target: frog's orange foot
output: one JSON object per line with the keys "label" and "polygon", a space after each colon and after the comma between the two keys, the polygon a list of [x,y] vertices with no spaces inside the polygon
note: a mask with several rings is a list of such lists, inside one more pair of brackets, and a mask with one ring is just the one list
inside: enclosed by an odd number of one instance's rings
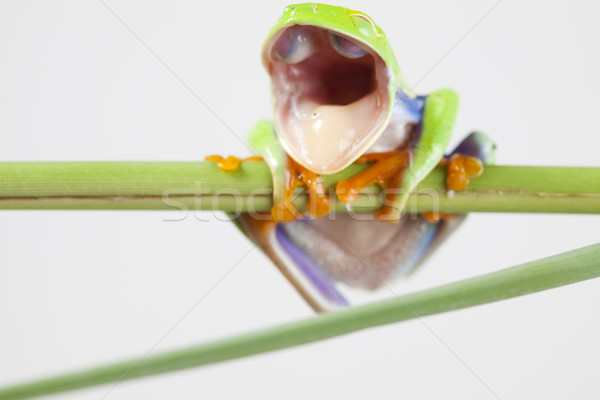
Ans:
{"label": "frog's orange foot", "polygon": [[374,216],[376,220],[380,220],[388,222],[397,223],[399,220],[402,210],[398,210],[395,206],[401,193],[400,190],[404,178],[404,174],[409,162],[409,153],[407,153],[406,163],[403,167],[399,167],[395,175],[390,179],[384,180],[385,185],[379,185],[384,189],[385,201],[384,206],[377,210]]}
{"label": "frog's orange foot", "polygon": [[330,210],[330,202],[328,194],[325,190],[321,176],[314,172],[307,169],[290,158],[288,163],[289,167],[296,171],[299,180],[307,187],[309,195],[307,210],[309,214],[316,217],[320,217],[328,214]]}
{"label": "frog's orange foot", "polygon": [[321,177],[317,174],[305,168],[289,157],[288,156],[285,169],[283,199],[273,206],[271,213],[274,221],[279,222],[288,222],[302,217],[302,214],[298,212],[293,204],[293,197],[295,189],[299,186],[303,184],[307,187],[309,196],[307,210],[310,215],[317,217],[323,216],[328,214],[330,210],[330,201],[328,195],[325,190]]}
{"label": "frog's orange foot", "polygon": [[345,203],[351,203],[355,201],[358,197],[362,188],[355,186],[355,183],[350,180],[340,180],[336,186],[336,194],[339,200]]}
{"label": "frog's orange foot", "polygon": [[459,191],[465,189],[469,182],[469,179],[480,175],[483,171],[483,164],[481,160],[475,157],[458,154],[454,154],[447,162],[447,171],[446,184],[448,188],[455,191]]}
{"label": "frog's orange foot", "polygon": [[[345,203],[351,203],[355,201],[362,190],[367,187],[373,184],[377,184],[384,189],[399,189],[403,179],[404,172],[407,167],[410,160],[410,153],[406,150],[401,151],[394,151],[382,153],[373,153],[362,156],[356,161],[363,163],[374,163],[371,167],[350,179],[339,181],[336,187],[336,194],[339,200]],[[385,219],[394,209],[387,205],[376,212],[375,216],[379,219]],[[393,204],[398,195],[397,190],[391,190],[386,196],[386,204]]]}
{"label": "frog's orange foot", "polygon": [[242,161],[263,161],[263,158],[259,156],[253,156],[242,159],[234,156],[229,156],[225,158],[219,155],[212,155],[205,157],[205,161],[212,161],[216,162],[218,167],[222,170],[227,171],[234,171],[238,169]]}

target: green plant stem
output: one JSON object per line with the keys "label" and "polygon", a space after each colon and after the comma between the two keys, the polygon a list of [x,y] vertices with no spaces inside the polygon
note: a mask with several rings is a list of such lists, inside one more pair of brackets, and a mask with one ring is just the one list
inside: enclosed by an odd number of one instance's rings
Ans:
{"label": "green plant stem", "polygon": [[[259,162],[244,162],[239,170],[234,172],[220,171],[213,162],[2,162],[0,166],[0,209],[113,209],[178,210],[267,211],[271,208],[271,176],[266,164]],[[545,212],[568,213],[600,213],[600,168],[523,167],[505,166],[488,166],[482,176],[472,180],[466,190],[449,197],[445,187],[445,168],[437,168],[418,186],[407,206],[409,212],[424,212],[438,209],[442,212]],[[378,187],[373,186],[366,189],[351,208],[356,211],[371,212],[381,206]],[[365,169],[366,165],[353,165],[341,172],[323,178],[328,189],[334,188],[337,181],[348,178]],[[306,194],[298,194],[295,203],[299,209],[306,209]],[[338,201],[333,201],[333,210],[347,212],[346,205]]]}
{"label": "green plant stem", "polygon": [[371,304],[328,313],[297,322],[155,355],[148,356],[16,386],[0,389],[0,399],[18,399],[43,395],[200,366],[318,341],[368,328],[506,299],[577,282],[600,276],[600,243],[473,278]]}

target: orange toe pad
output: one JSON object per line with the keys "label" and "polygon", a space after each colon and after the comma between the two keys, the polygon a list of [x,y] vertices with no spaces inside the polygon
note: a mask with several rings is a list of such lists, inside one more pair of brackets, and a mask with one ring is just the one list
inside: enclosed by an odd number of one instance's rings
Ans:
{"label": "orange toe pad", "polygon": [[483,171],[483,165],[482,161],[475,157],[458,154],[453,156],[448,160],[446,184],[449,189],[457,191],[465,189],[469,182],[469,179],[480,175]]}
{"label": "orange toe pad", "polygon": [[218,167],[222,170],[227,171],[234,171],[238,169],[241,161],[263,161],[263,158],[259,156],[251,156],[244,159],[239,158],[234,156],[229,156],[225,158],[219,155],[211,155],[205,157],[205,161],[212,161],[216,162]]}

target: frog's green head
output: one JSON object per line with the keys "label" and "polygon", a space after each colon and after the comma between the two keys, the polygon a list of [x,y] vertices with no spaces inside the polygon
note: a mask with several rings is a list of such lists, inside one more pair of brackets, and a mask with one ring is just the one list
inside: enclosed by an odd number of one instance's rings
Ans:
{"label": "frog's green head", "polygon": [[334,173],[348,166],[369,148],[381,134],[390,120],[396,90],[400,83],[399,69],[391,48],[382,30],[374,24],[371,18],[363,13],[339,7],[313,3],[288,6],[265,40],[262,57],[272,81],[275,107],[275,125],[282,144],[288,154],[304,167],[322,174]]}

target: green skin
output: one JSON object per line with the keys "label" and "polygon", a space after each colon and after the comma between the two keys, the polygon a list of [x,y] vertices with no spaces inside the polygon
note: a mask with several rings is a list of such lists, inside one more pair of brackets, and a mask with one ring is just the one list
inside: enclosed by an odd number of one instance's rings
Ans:
{"label": "green skin", "polygon": [[[267,37],[265,44],[275,34],[282,29],[297,24],[313,26],[326,29],[353,39],[378,55],[385,63],[390,77],[388,86],[389,100],[387,111],[386,126],[390,119],[397,89],[402,89],[406,94],[411,94],[411,90],[401,79],[398,65],[390,45],[383,31],[373,23],[370,17],[363,13],[338,7],[321,4],[301,4],[288,6]],[[417,143],[411,148],[412,154],[411,165],[405,173],[400,189],[400,195],[395,197],[391,212],[389,219],[398,219],[411,192],[421,180],[425,178],[443,157],[449,141],[457,113],[458,97],[454,91],[447,89],[441,89],[427,96],[425,102],[421,134]],[[276,135],[273,134],[273,125],[267,121],[262,121],[248,134],[248,141],[253,150],[264,157],[271,169],[274,181],[274,201],[279,204],[283,198],[283,181],[285,165],[285,153]],[[368,153],[368,147],[362,153]]]}

